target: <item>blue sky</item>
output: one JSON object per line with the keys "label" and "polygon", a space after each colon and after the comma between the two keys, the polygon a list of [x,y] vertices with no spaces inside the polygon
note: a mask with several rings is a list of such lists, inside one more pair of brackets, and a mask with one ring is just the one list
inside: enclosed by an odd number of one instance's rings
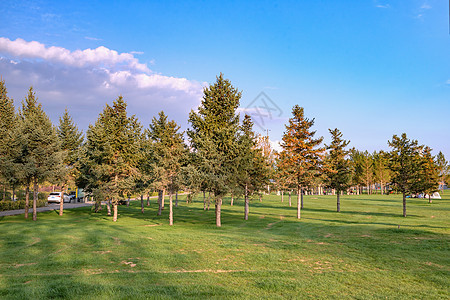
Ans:
{"label": "blue sky", "polygon": [[[271,117],[260,107],[259,112],[265,113],[264,124],[256,128],[261,132],[268,128],[271,141],[280,140],[294,104],[303,105],[307,117],[316,119],[317,134],[329,141],[328,128],[339,128],[354,147],[363,150],[388,149],[386,141],[403,132],[450,158],[450,44],[447,1],[279,1],[93,1],[4,1],[0,5],[0,73],[6,82],[10,96],[18,103],[23,99],[29,86],[33,85],[48,114],[56,122],[66,106],[82,129],[93,123],[106,102],[110,103],[121,93],[145,127],[157,112],[163,109],[186,129],[189,110],[198,105],[203,85],[214,81],[220,72],[242,91],[241,112],[255,113],[255,105],[248,106],[262,91],[282,110]],[[101,48],[93,53],[85,50]]]}

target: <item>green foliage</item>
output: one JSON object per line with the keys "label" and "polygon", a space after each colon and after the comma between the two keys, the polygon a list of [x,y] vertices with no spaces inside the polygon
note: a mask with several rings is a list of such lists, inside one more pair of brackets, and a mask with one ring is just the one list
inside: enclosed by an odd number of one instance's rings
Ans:
{"label": "green foliage", "polygon": [[[20,209],[24,209],[26,204],[25,205],[25,200],[18,200],[16,201],[0,201],[0,211],[16,210]],[[37,202],[37,207],[42,207],[46,206],[48,202],[47,199],[47,198],[43,199],[38,199]]]}
{"label": "green foliage", "polygon": [[436,157],[435,159],[435,163],[436,163],[439,180],[439,182],[443,184],[446,183],[448,184],[448,178],[450,174],[450,164],[445,158],[444,154],[440,151]]}
{"label": "green foliage", "polygon": [[283,149],[279,157],[278,167],[286,178],[285,180],[299,189],[310,185],[318,174],[317,171],[319,170],[323,156],[324,148],[318,146],[323,142],[323,137],[318,138],[314,138],[316,131],[312,131],[311,128],[314,124],[314,119],[305,118],[303,108],[295,105],[292,111],[293,117],[289,119],[289,123],[283,136],[281,145]]}
{"label": "green foliage", "polygon": [[191,111],[189,115],[189,122],[192,128],[187,131],[192,149],[195,154],[193,161],[202,178],[202,184],[205,188],[213,193],[216,199],[216,224],[220,227],[220,208],[222,199],[231,189],[237,173],[236,159],[239,153],[239,143],[237,138],[239,130],[239,117],[236,113],[242,93],[232,86],[230,80],[224,79],[221,73],[217,78],[215,83],[204,89],[204,96],[197,112]]}
{"label": "green foliage", "polygon": [[333,130],[329,129],[332,139],[331,144],[326,146],[328,154],[325,160],[325,166],[326,180],[327,186],[333,189],[336,189],[338,193],[346,189],[350,186],[351,174],[351,168],[350,163],[347,159],[348,151],[344,149],[351,142],[342,139],[342,134],[337,128]]}
{"label": "green foliage", "polygon": [[127,105],[121,96],[114,101],[112,106],[106,105],[103,111],[94,125],[90,125],[86,135],[86,143],[81,151],[82,155],[80,162],[80,167],[81,173],[77,183],[89,192],[93,193],[97,199],[112,199],[114,204],[117,204],[120,199],[126,197],[130,194],[135,186],[135,180],[139,177],[140,171],[138,167],[139,159],[138,151],[140,150],[139,144],[142,139],[141,127],[134,115],[128,118],[126,110]]}

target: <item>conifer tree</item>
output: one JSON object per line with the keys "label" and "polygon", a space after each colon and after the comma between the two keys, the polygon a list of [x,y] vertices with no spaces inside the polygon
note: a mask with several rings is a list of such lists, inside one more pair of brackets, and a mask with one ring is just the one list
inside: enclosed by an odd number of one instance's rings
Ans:
{"label": "conifer tree", "polygon": [[191,145],[196,155],[197,169],[202,173],[209,190],[212,192],[215,200],[215,206],[216,226],[221,227],[221,213],[222,199],[230,190],[236,174],[236,167],[235,160],[238,154],[238,144],[237,135],[239,128],[239,117],[236,113],[242,93],[232,86],[230,81],[225,79],[221,73],[216,79],[215,83],[204,89],[204,93],[203,98],[197,112],[191,111],[189,117],[189,121],[192,127],[187,132],[190,139]]}
{"label": "conifer tree", "polygon": [[244,220],[248,220],[249,208],[249,197],[252,195],[265,188],[269,182],[269,176],[272,169],[267,158],[263,153],[264,149],[259,145],[253,129],[253,123],[250,116],[245,115],[241,128],[241,132],[239,138],[239,154],[236,162],[237,170],[236,184],[243,191],[244,197]]}
{"label": "conifer tree", "polygon": [[337,191],[337,212],[340,212],[340,192],[345,190],[350,186],[351,175],[350,164],[347,159],[348,151],[344,149],[351,142],[342,139],[342,133],[336,128],[333,130],[329,129],[332,139],[331,144],[326,146],[328,153],[327,159],[325,161],[326,169],[326,178],[327,186]]}
{"label": "conifer tree", "polygon": [[6,186],[10,186],[13,190],[12,199],[15,199],[15,188],[18,184],[20,179],[19,171],[17,163],[18,138],[16,128],[18,122],[13,100],[7,96],[7,91],[4,80],[0,80],[0,181],[3,185],[3,198],[5,201],[5,194]]}
{"label": "conifer tree", "polygon": [[[78,159],[78,153],[83,141],[82,133],[78,129],[66,109],[62,117],[59,118],[59,125],[57,129],[57,133],[60,145],[60,152],[62,159],[62,163],[59,167],[57,172],[55,173],[58,180],[62,185],[61,192],[62,194],[66,192],[66,188],[69,182],[74,182],[77,170],[76,171],[75,164]],[[63,214],[63,201],[61,201],[60,205],[59,216]]]}
{"label": "conifer tree", "polygon": [[317,171],[320,167],[323,156],[324,149],[318,146],[323,142],[323,137],[318,138],[314,138],[316,131],[311,131],[311,128],[314,124],[314,119],[310,120],[304,116],[304,109],[296,104],[292,111],[293,117],[289,119],[289,124],[285,125],[286,129],[282,138],[282,150],[278,167],[284,170],[290,181],[296,186],[297,192],[297,219],[301,218],[301,210],[303,199],[303,189],[312,183],[314,176],[317,176]]}
{"label": "conifer tree", "polygon": [[46,180],[56,171],[56,168],[60,163],[61,156],[57,154],[60,147],[55,129],[54,129],[50,120],[43,110],[41,104],[39,104],[32,88],[30,88],[27,96],[22,103],[22,110],[20,111],[21,125],[21,137],[23,142],[21,144],[22,161],[23,163],[22,168],[27,188],[27,196],[28,194],[28,187],[31,182],[33,186],[33,221],[37,219],[36,209],[37,205],[38,184]]}
{"label": "conifer tree", "polygon": [[439,173],[437,165],[435,164],[435,160],[431,153],[432,149],[426,145],[423,149],[420,162],[420,168],[418,184],[418,190],[428,196],[429,203],[432,203],[431,197],[434,192],[438,191],[439,187]]}
{"label": "conifer tree", "polygon": [[436,163],[439,180],[440,184],[440,188],[443,189],[444,186],[448,176],[450,172],[450,165],[448,161],[445,158],[444,154],[440,151],[436,157]]}
{"label": "conifer tree", "polygon": [[180,128],[175,121],[168,121],[167,117],[162,110],[157,117],[159,118],[154,117],[147,131],[147,134],[152,141],[154,164],[153,162],[154,184],[155,187],[163,193],[159,202],[159,206],[158,215],[161,215],[161,211],[163,207],[164,195],[167,190],[169,193],[169,225],[173,225],[173,195],[178,185],[178,178],[186,152],[183,136],[183,132],[179,132]]}
{"label": "conifer tree", "polygon": [[390,182],[391,173],[388,167],[389,157],[388,159],[388,154],[381,150],[382,151],[376,152],[374,152],[372,156],[373,157],[373,161],[374,177],[376,182],[380,184],[380,189],[382,195],[383,193],[387,183]]}
{"label": "conifer tree", "polygon": [[374,173],[373,164],[373,158],[371,154],[366,150],[367,151],[361,152],[360,161],[360,163],[362,171],[362,179],[366,187],[368,196],[370,193],[371,195],[371,186],[373,182]]}
{"label": "conifer tree", "polygon": [[126,109],[127,105],[120,95],[114,102],[112,106],[107,105],[99,117],[94,126],[90,125],[86,135],[86,142],[82,169],[84,173],[79,180],[89,191],[90,189],[98,201],[105,199],[111,200],[113,205],[113,222],[117,221],[119,200],[125,198],[132,190],[135,185],[135,180],[139,175],[137,150],[139,150],[137,143],[142,138],[141,127],[135,116],[128,117]]}
{"label": "conifer tree", "polygon": [[420,160],[419,151],[421,147],[418,144],[417,140],[409,140],[404,132],[399,138],[397,135],[393,135],[392,141],[388,141],[388,145],[391,147],[389,167],[392,172],[392,177],[391,181],[402,194],[403,198],[402,200],[403,204],[403,217],[406,217],[406,194],[415,192],[420,164]]}

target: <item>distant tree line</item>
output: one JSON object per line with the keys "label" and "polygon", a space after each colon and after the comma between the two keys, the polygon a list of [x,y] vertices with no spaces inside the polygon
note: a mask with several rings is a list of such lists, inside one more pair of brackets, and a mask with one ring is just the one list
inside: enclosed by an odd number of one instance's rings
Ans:
{"label": "distant tree line", "polygon": [[[306,118],[302,107],[295,105],[283,136],[280,154],[271,149],[268,138],[255,134],[251,117],[245,114],[242,121],[237,113],[242,93],[220,74],[214,83],[204,89],[200,106],[189,114],[190,128],[186,131],[187,139],[177,123],[161,111],[145,129],[135,116],[128,116],[126,101],[120,95],[111,106],[107,104],[94,124],[91,124],[84,135],[79,131],[66,109],[57,126],[52,125],[31,87],[17,112],[12,99],[8,98],[4,80],[0,82],[0,178],[3,189],[2,201],[6,201],[6,190],[12,190],[12,200],[18,187],[25,188],[25,219],[31,204],[33,208],[33,220],[36,220],[36,208],[38,185],[47,182],[58,185],[64,193],[68,186],[76,184],[96,201],[95,210],[99,211],[102,202],[106,204],[107,212],[117,222],[119,204],[130,200],[131,196],[140,196],[141,210],[144,214],[144,198],[154,192],[158,194],[158,216],[165,207],[165,195],[169,196],[169,224],[174,222],[174,205],[178,206],[178,191],[186,191],[188,203],[197,194],[203,195],[204,210],[208,210],[212,201],[215,207],[216,225],[221,227],[221,209],[225,195],[231,195],[231,206],[236,196],[244,198],[244,219],[248,220],[250,200],[274,189],[280,191],[282,202],[287,191],[290,205],[292,192],[297,195],[297,218],[301,219],[301,210],[304,206],[303,195],[310,193],[331,193],[337,195],[337,212],[341,209],[340,198],[341,194],[388,193],[394,190],[403,194],[403,215],[406,216],[406,195],[421,193],[431,195],[448,177],[449,165],[441,151],[435,158],[431,153],[431,149],[407,138],[406,134],[396,135],[388,143],[392,151],[369,153],[347,148],[349,144],[338,129],[330,129],[331,143],[324,146],[322,137],[315,137],[314,120]],[[63,215],[63,200],[58,211]],[[30,205],[29,190],[33,196]]]}

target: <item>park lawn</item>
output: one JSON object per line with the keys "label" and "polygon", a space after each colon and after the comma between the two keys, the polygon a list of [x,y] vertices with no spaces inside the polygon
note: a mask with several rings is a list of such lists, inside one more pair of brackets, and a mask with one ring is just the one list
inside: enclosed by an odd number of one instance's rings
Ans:
{"label": "park lawn", "polygon": [[200,195],[192,205],[181,201],[174,214],[175,226],[168,226],[168,202],[162,216],[157,216],[157,205],[154,199],[142,216],[139,201],[132,202],[130,207],[119,206],[119,221],[114,224],[104,209],[101,213],[95,213],[89,208],[79,208],[65,211],[62,218],[55,212],[38,213],[38,221],[24,220],[23,215],[0,218],[0,298],[25,299],[54,298],[84,299],[197,298],[357,298],[361,299],[382,298],[404,298],[449,299],[450,251],[449,245],[450,209],[450,193],[446,192],[441,199],[429,204],[423,199],[407,199],[407,218],[402,217],[401,197],[397,195],[379,195],[341,196],[341,213],[336,212],[335,196],[306,196],[301,220],[297,220],[295,204],[290,208],[286,194],[282,203],[278,195],[265,196],[262,202],[251,200],[249,221],[243,221],[243,202],[241,198],[231,207],[229,198],[225,198],[222,213],[222,227],[216,229],[213,204],[210,211],[204,211]]}

